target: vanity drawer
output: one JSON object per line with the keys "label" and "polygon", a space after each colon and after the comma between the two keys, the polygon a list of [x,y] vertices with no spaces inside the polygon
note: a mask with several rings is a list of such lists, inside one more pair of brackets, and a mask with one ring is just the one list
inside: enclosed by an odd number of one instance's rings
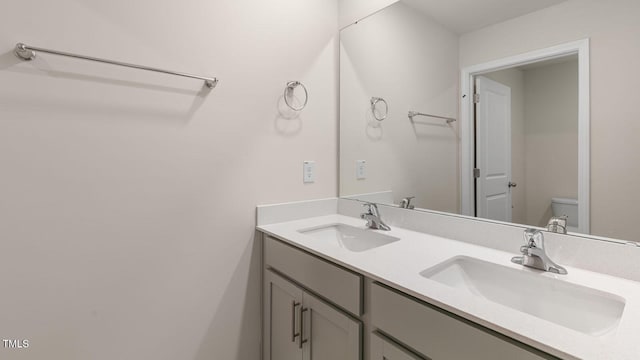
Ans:
{"label": "vanity drawer", "polygon": [[549,355],[477,325],[473,324],[454,315],[378,284],[374,283],[371,288],[371,320],[373,326],[431,359],[445,360],[450,359],[499,360],[525,360],[558,359]]}
{"label": "vanity drawer", "polygon": [[378,332],[373,332],[371,339],[371,360],[427,360],[427,359],[414,353],[410,350],[388,338]]}
{"label": "vanity drawer", "polygon": [[264,256],[265,266],[272,268],[289,278],[297,282],[307,289],[328,300],[357,316],[362,315],[362,301],[363,277],[360,275],[338,266],[266,235],[264,235]]}

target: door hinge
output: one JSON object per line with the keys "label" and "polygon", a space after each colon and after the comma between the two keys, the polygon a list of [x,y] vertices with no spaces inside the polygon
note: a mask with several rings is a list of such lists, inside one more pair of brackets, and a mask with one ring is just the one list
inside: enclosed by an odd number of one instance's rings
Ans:
{"label": "door hinge", "polygon": [[479,93],[475,93],[473,99],[474,99],[474,103],[476,103],[476,104],[480,102],[480,95]]}
{"label": "door hinge", "polygon": [[480,169],[478,168],[474,168],[473,171],[474,178],[479,178],[480,176]]}

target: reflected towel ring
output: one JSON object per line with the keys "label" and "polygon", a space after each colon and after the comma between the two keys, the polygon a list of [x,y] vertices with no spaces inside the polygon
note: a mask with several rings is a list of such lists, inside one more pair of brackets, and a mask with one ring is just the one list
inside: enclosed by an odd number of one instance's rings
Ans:
{"label": "reflected towel ring", "polygon": [[[371,101],[371,110],[374,118],[378,121],[382,121],[386,119],[388,115],[389,109],[388,103],[387,103],[385,99],[377,97],[372,97],[370,101]],[[379,102],[380,102],[384,103],[385,107],[385,111],[383,116],[381,117],[378,116],[377,108],[376,107]]]}
{"label": "reflected towel ring", "polygon": [[[308,93],[307,89],[301,82],[297,81],[289,81],[284,91],[284,101],[288,107],[295,111],[300,111],[306,107],[308,100]],[[301,86],[303,89],[305,94],[305,98],[304,102],[301,107],[297,108],[290,104],[288,98],[292,96],[294,91],[297,86]]]}

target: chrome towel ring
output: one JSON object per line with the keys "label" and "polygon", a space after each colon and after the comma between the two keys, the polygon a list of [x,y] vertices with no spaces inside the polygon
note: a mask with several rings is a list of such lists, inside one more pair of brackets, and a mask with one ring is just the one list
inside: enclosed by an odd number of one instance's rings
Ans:
{"label": "chrome towel ring", "polygon": [[[297,81],[289,81],[284,91],[283,97],[285,102],[288,107],[295,111],[300,111],[305,108],[308,102],[308,93],[307,89],[301,82]],[[288,98],[292,97],[295,89],[297,86],[301,86],[304,91],[305,97],[304,103],[299,107],[295,107],[289,102]]]}
{"label": "chrome towel ring", "polygon": [[[371,103],[371,108],[372,114],[375,119],[379,121],[382,121],[386,119],[388,115],[389,109],[388,103],[387,103],[385,99],[378,97],[372,97],[370,101]],[[380,102],[384,104],[385,108],[384,115],[380,116],[378,115],[380,114],[377,110],[377,104],[380,103]]]}

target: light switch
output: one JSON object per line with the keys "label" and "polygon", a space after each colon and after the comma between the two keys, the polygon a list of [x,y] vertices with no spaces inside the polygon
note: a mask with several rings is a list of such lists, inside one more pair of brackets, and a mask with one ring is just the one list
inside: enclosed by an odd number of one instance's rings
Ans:
{"label": "light switch", "polygon": [[303,182],[306,183],[314,183],[315,181],[315,161],[304,161],[303,164]]}
{"label": "light switch", "polygon": [[366,160],[357,160],[356,163],[356,177],[359,181],[360,180],[366,179]]}

